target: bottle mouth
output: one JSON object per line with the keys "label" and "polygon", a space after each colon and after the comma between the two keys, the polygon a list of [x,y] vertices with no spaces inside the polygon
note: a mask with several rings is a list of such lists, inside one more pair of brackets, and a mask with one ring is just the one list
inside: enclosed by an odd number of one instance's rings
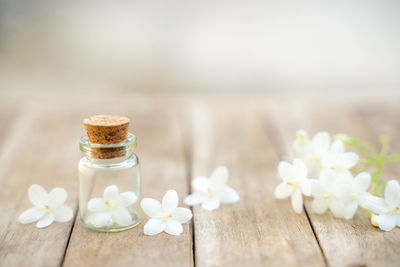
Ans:
{"label": "bottle mouth", "polygon": [[129,132],[126,139],[122,142],[114,144],[98,144],[90,142],[87,135],[82,136],[80,139],[80,149],[88,158],[101,159],[108,159],[122,157],[129,157],[133,152],[137,145],[137,137]]}

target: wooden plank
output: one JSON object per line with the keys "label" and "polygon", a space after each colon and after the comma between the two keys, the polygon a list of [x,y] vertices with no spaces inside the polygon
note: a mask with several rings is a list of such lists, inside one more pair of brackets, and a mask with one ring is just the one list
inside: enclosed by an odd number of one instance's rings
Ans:
{"label": "wooden plank", "polygon": [[32,206],[27,195],[27,190],[32,183],[42,184],[48,191],[57,186],[65,188],[69,193],[67,204],[76,209],[76,202],[77,196],[75,188],[76,184],[76,164],[70,165],[72,159],[77,155],[70,149],[73,144],[76,148],[76,140],[72,143],[70,138],[76,128],[70,126],[70,116],[54,116],[50,113],[27,109],[18,116],[13,127],[13,135],[6,140],[3,148],[6,149],[4,160],[0,162],[0,186],[2,190],[0,197],[0,246],[0,257],[2,266],[59,266],[62,261],[73,221],[62,224],[53,224],[47,228],[39,230],[33,224],[23,225],[18,222],[18,218],[21,213]]}
{"label": "wooden plank", "polygon": [[[328,263],[331,266],[396,266],[400,261],[400,257],[396,248],[400,245],[400,228],[388,233],[375,229],[370,223],[368,211],[360,208],[354,218],[348,221],[336,218],[329,212],[322,215],[315,214],[311,210],[311,199],[305,205],[312,224]],[[345,133],[358,138],[369,141],[376,138],[375,134],[370,132],[351,107],[342,105],[327,105],[296,101],[287,101],[269,105],[269,109],[266,115],[266,121],[277,130],[275,134],[276,142],[281,148],[281,156],[293,155],[290,148],[297,129],[305,129],[311,133],[323,130],[328,131],[333,134],[338,133]]]}
{"label": "wooden plank", "polygon": [[[172,236],[164,233],[151,237],[143,235],[143,226],[148,219],[145,215],[143,222],[138,226],[130,230],[117,233],[101,233],[88,230],[82,227],[78,217],[66,252],[64,264],[66,266],[155,266],[193,266],[191,222],[183,225],[184,232],[180,237]],[[138,155],[141,161],[143,196],[155,198],[160,200],[166,191],[170,189],[177,190],[181,201],[188,192],[183,144],[175,116],[177,108],[169,102],[165,103],[159,102],[146,112],[137,115],[119,111],[119,113],[129,116],[133,122],[132,132],[138,136]]]}
{"label": "wooden plank", "polygon": [[226,165],[230,172],[229,184],[236,189],[241,197],[240,202],[232,205],[224,205],[215,211],[205,211],[199,206],[194,206],[195,259],[196,266],[320,266],[325,264],[309,223],[305,214],[297,215],[292,212],[289,201],[278,201],[273,198],[273,192],[275,185],[279,182],[276,169],[279,159],[262,126],[260,115],[254,108],[252,102],[233,102],[229,104],[219,101],[215,104],[189,103],[193,109],[188,122],[192,129],[191,163],[192,167],[191,177],[201,176],[208,176],[218,165]]}

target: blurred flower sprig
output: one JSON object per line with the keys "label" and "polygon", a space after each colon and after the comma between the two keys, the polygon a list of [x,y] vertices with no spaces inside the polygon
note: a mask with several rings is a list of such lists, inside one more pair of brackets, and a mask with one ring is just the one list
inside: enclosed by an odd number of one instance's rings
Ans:
{"label": "blurred flower sprig", "polygon": [[384,179],[382,178],[384,166],[388,163],[395,162],[400,162],[400,154],[389,154],[389,149],[390,141],[387,136],[381,136],[379,139],[380,148],[376,148],[375,146],[371,144],[349,136],[344,134],[338,134],[333,137],[337,140],[341,140],[347,147],[352,149],[356,151],[360,156],[360,160],[358,166],[352,168],[352,171],[355,175],[366,171],[370,173],[372,179],[371,187],[369,191],[371,194],[383,197],[383,191],[386,183]]}

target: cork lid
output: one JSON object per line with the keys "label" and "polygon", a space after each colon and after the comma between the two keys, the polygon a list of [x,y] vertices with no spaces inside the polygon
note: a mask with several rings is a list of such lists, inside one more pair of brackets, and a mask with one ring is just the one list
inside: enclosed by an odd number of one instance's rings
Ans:
{"label": "cork lid", "polygon": [[127,138],[130,120],[126,117],[117,115],[97,115],[89,117],[83,120],[90,143],[101,144],[114,144],[122,142]]}

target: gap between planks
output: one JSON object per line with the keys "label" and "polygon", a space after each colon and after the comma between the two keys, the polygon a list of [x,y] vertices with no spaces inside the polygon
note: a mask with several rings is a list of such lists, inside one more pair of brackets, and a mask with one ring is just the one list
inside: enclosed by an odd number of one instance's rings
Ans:
{"label": "gap between planks", "polygon": [[[348,221],[332,217],[330,212],[320,215],[310,212],[308,215],[328,263],[330,266],[356,265],[381,266],[398,266],[399,256],[395,249],[400,243],[399,229],[395,229],[389,233],[381,231],[370,225],[368,212],[360,208],[354,218]],[[269,110],[270,122],[275,122],[275,127],[269,127],[273,130],[276,126],[275,135],[281,137],[281,158],[284,159],[291,154],[289,146],[294,137],[296,130],[300,128],[306,129],[312,136],[316,131],[326,130],[332,133],[346,133],[362,140],[371,141],[376,138],[377,127],[368,127],[365,120],[355,111],[362,106],[366,110],[375,113],[371,106],[363,106],[359,103],[358,107],[347,105],[324,105],[324,103],[308,103],[291,99],[281,103],[270,103]],[[392,125],[397,121],[397,116],[391,120],[386,118],[391,113],[389,109],[376,116],[376,120],[380,122],[378,128],[383,128],[386,124],[386,128],[399,129]],[[310,210],[310,200],[305,203],[305,210]]]}
{"label": "gap between planks", "polygon": [[204,211],[198,206],[194,207],[195,252],[196,262],[199,266],[208,266],[229,265],[234,266],[297,265],[306,264],[314,266],[326,265],[306,215],[294,216],[286,203],[276,201],[270,196],[276,171],[273,163],[278,160],[278,155],[271,148],[271,141],[266,134],[252,103],[228,102],[222,103],[190,103],[196,114],[191,120],[196,127],[193,131],[196,137],[194,143],[192,176],[199,175],[208,176],[218,164],[227,165],[231,173],[229,184],[237,189],[242,198],[240,202],[230,205],[222,205],[217,212]]}
{"label": "gap between planks", "polygon": [[[265,131],[265,133],[271,141],[272,144],[275,150],[279,155],[281,157],[285,155],[286,151],[284,148],[284,142],[282,136],[281,138],[278,132],[277,133],[277,128],[271,117],[265,114],[260,116],[261,125],[262,124]],[[319,248],[324,261],[325,266],[329,266],[325,253],[322,247],[319,239],[317,234],[316,233],[314,226],[306,208],[303,203],[303,209],[307,218],[309,224],[311,229]]]}

